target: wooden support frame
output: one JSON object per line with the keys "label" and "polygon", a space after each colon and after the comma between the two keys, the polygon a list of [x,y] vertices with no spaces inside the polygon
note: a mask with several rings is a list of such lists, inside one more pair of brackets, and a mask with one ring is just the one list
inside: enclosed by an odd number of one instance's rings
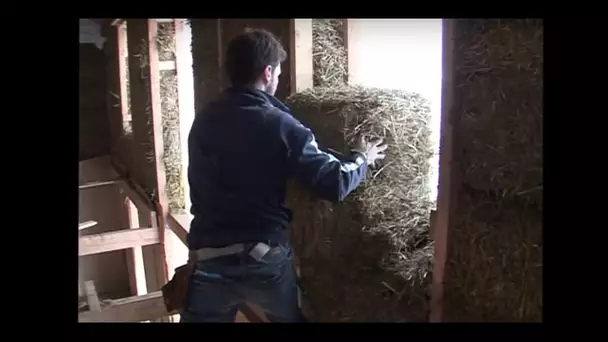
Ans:
{"label": "wooden support frame", "polygon": [[[129,284],[133,295],[143,295],[148,293],[143,252],[141,246],[135,246],[127,251],[127,266],[129,274]],[[139,221],[139,211],[131,199],[123,194],[121,194],[125,213],[125,217],[128,223],[128,229],[134,229],[140,226]]]}
{"label": "wooden support frame", "polygon": [[130,248],[137,246],[145,246],[159,243],[159,236],[156,228],[140,228],[136,229],[128,229],[99,234],[95,234],[79,237],[79,256],[89,255]]}
{"label": "wooden support frame", "polygon": [[138,322],[158,319],[160,317],[165,317],[173,314],[166,311],[161,291],[158,291],[143,295],[124,298],[112,301],[111,305],[98,311],[88,311],[80,313],[78,316],[78,322]]}
{"label": "wooden support frame", "polygon": [[290,67],[290,92],[295,93],[313,88],[313,42],[312,19],[289,19],[289,30],[290,34],[289,45],[290,57],[289,55]]}
{"label": "wooden support frame", "polygon": [[[137,292],[145,292],[134,296],[112,301],[112,305],[104,309],[100,307],[92,282],[85,282],[85,292],[89,301],[90,310],[79,314],[79,322],[136,322],[161,319],[166,320],[171,313],[167,313],[160,290],[146,295],[147,289],[142,287],[145,274],[142,257],[136,268],[135,278]],[[123,249],[132,249],[138,247],[141,254],[141,246],[158,244],[160,240],[157,227],[143,228],[127,229],[99,234],[94,234],[80,237],[79,244],[79,256],[88,255]],[[155,212],[151,211],[143,198],[126,182],[120,182],[124,189],[141,205],[142,212],[155,216]],[[128,205],[135,206],[128,196],[124,196]],[[131,224],[138,223],[134,216]],[[131,210],[130,214],[138,214]]]}
{"label": "wooden support frame", "polygon": [[[138,179],[148,179],[153,180],[153,184],[148,184],[155,190],[156,196],[147,200],[152,206],[151,210],[139,209],[139,221],[142,226],[157,227],[160,245],[143,247],[143,254],[146,261],[145,271],[149,291],[158,291],[168,280],[168,274],[166,254],[171,254],[166,250],[165,239],[165,225],[167,202],[164,192],[166,182],[162,158],[163,154],[159,58],[156,38],[158,30],[157,21],[152,19],[127,19],[127,42],[128,46],[132,125],[134,142],[143,146],[151,145],[151,151],[144,151],[144,153],[152,152],[154,159],[151,164],[145,164],[145,172],[141,172]],[[146,159],[141,156],[135,159],[140,163],[144,163]]]}
{"label": "wooden support frame", "polygon": [[441,131],[440,149],[439,184],[437,207],[432,220],[433,236],[435,243],[435,254],[433,274],[431,289],[430,322],[441,322],[443,314],[443,290],[444,272],[447,254],[448,225],[453,205],[452,197],[458,193],[455,188],[459,185],[458,165],[454,162],[453,139],[453,73],[453,59],[454,43],[453,39],[454,27],[454,19],[443,19],[443,65]]}

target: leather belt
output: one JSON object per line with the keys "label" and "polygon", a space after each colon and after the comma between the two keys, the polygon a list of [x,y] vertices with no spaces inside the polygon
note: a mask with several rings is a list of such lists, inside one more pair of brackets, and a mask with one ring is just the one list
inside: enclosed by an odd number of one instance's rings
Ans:
{"label": "leather belt", "polygon": [[[248,247],[250,247],[252,244],[239,243],[219,248],[202,248],[194,251],[190,251],[189,256],[191,261],[203,261],[225,256],[240,254],[246,252]],[[248,251],[248,255],[260,262],[264,257],[272,248],[267,244],[262,242],[258,242]]]}

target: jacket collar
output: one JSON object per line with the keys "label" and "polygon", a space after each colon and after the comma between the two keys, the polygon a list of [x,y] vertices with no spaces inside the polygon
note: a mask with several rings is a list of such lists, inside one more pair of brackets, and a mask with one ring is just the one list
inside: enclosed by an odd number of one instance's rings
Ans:
{"label": "jacket collar", "polygon": [[253,97],[263,101],[269,105],[277,108],[281,110],[286,112],[290,112],[290,108],[279,100],[276,97],[265,92],[250,86],[233,86],[225,90],[231,94],[240,94]]}

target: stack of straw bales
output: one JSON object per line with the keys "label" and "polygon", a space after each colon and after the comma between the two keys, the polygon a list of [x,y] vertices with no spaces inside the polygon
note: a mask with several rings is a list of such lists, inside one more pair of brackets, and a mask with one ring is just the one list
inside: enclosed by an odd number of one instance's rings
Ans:
{"label": "stack of straw bales", "polygon": [[448,233],[447,260],[444,279],[444,321],[541,321],[542,317],[542,118],[543,20],[523,20],[457,20],[454,29],[455,44],[454,121],[456,158],[462,175],[461,187],[454,199],[456,207]]}
{"label": "stack of straw bales", "polygon": [[346,86],[344,82],[346,78],[346,53],[343,42],[342,20],[313,20],[315,88],[293,95],[286,101],[295,116],[314,131],[320,146],[344,153],[362,136],[370,138],[381,137],[390,145],[385,161],[377,168],[370,171],[364,184],[346,199],[344,203],[335,205],[318,199],[293,182],[289,187],[288,201],[294,213],[293,242],[299,261],[303,284],[308,296],[304,298],[305,313],[315,321],[423,321],[427,319],[427,287],[433,258],[433,244],[429,236],[429,215],[433,204],[429,200],[428,176],[432,151],[429,126],[430,110],[428,102],[418,95],[407,92]]}

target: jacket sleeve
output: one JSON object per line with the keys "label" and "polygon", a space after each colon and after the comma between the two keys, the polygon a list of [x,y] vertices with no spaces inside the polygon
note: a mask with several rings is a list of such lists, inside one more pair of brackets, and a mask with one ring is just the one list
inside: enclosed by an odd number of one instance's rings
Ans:
{"label": "jacket sleeve", "polygon": [[341,202],[350,193],[357,188],[365,177],[367,165],[364,155],[358,152],[353,152],[341,161],[334,156],[320,150],[313,134],[310,130],[293,119],[284,140],[287,146],[291,174],[297,178],[303,184],[310,187],[316,194],[325,199],[334,202]]}

